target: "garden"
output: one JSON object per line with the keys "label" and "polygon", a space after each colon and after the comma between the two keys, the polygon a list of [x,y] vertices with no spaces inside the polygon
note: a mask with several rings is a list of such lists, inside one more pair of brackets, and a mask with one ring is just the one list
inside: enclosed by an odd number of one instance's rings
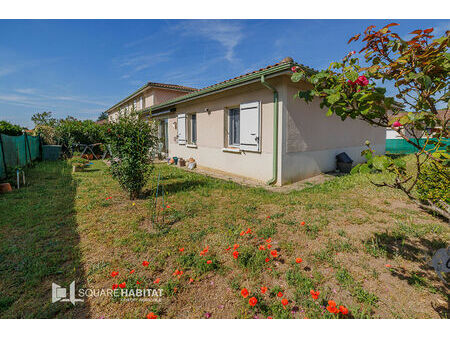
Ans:
{"label": "garden", "polygon": [[[398,191],[370,184],[369,180],[380,178],[381,173],[348,175],[286,194],[270,192],[262,188],[250,188],[204,176],[164,164],[156,164],[138,199],[130,200],[103,161],[93,161],[93,165],[81,172],[73,172],[68,161],[41,162],[29,170],[29,186],[0,197],[0,209],[9,211],[0,218],[0,267],[3,277],[0,282],[0,317],[5,318],[349,318],[447,318],[447,289],[429,263],[435,251],[448,245],[449,233],[447,223],[420,209]],[[86,298],[83,303],[51,303],[51,284],[68,285],[75,280],[77,288],[162,289],[160,302],[143,302],[112,296]],[[158,177],[165,192],[165,223],[156,229],[151,223]]]}

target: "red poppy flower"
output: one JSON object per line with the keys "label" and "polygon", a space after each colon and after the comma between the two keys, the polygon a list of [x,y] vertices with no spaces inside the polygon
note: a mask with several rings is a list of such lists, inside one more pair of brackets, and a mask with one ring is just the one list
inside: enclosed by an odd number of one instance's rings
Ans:
{"label": "red poppy flower", "polygon": [[390,268],[392,266],[389,264],[384,265],[388,268]]}
{"label": "red poppy flower", "polygon": [[248,290],[245,288],[244,287],[241,291],[241,295],[245,298],[247,298],[249,294]]}
{"label": "red poppy flower", "polygon": [[175,276],[181,276],[183,273],[183,271],[176,269],[174,273],[172,274]]}
{"label": "red poppy flower", "polygon": [[266,240],[267,243],[271,243],[272,239],[270,237],[267,239]]}
{"label": "red poppy flower", "polygon": [[135,272],[135,269],[134,269],[129,272],[131,274]]}
{"label": "red poppy flower", "polygon": [[157,284],[160,282],[160,278],[158,278],[152,283]]}
{"label": "red poppy flower", "polygon": [[265,257],[265,262],[269,262],[270,260],[271,259],[267,257],[266,259]]}
{"label": "red poppy flower", "polygon": [[303,226],[306,224],[303,220],[301,223],[302,227]]}
{"label": "red poppy flower", "polygon": [[257,298],[255,297],[251,297],[249,300],[249,302],[250,306],[254,307],[257,303]]}
{"label": "red poppy flower", "polygon": [[233,248],[234,248],[235,251],[238,247],[239,249],[239,244],[234,244]]}
{"label": "red poppy flower", "polygon": [[231,246],[230,246],[225,250],[228,251],[231,249]]}
{"label": "red poppy flower", "polygon": [[270,316],[268,316],[267,319],[274,319]]}
{"label": "red poppy flower", "polygon": [[333,306],[331,307],[336,307],[337,306],[334,300],[330,300],[329,302],[328,300],[328,305]]}
{"label": "red poppy flower", "polygon": [[195,279],[191,278],[189,279],[189,283],[191,283],[195,281],[193,280]]}
{"label": "red poppy flower", "polygon": [[319,295],[320,295],[320,292],[318,291],[310,290],[310,293],[313,299],[317,300]]}
{"label": "red poppy flower", "polygon": [[283,298],[283,293],[282,292],[278,292],[277,296],[281,298],[282,296]]}
{"label": "red poppy flower", "polygon": [[206,255],[206,252],[207,254],[209,250],[209,246],[208,246],[200,252],[201,257],[202,256]]}
{"label": "red poppy flower", "polygon": [[301,263],[302,262],[302,258],[296,258],[296,263]]}
{"label": "red poppy flower", "polygon": [[271,253],[271,254],[273,257],[277,257],[277,251],[276,250],[272,250]]}
{"label": "red poppy flower", "polygon": [[167,205],[166,208],[170,208],[170,205]]}
{"label": "red poppy flower", "polygon": [[148,266],[149,264],[149,262],[147,261],[143,261],[142,264],[144,267]]}
{"label": "red poppy flower", "polygon": [[147,314],[147,319],[157,319],[157,315],[154,314],[154,312],[151,312]]}
{"label": "red poppy flower", "polygon": [[286,306],[288,304],[288,300],[284,298],[284,300],[283,298],[281,302],[283,306]]}
{"label": "red poppy flower", "polygon": [[113,290],[117,289],[119,285],[117,284],[113,284],[112,286],[112,290]]}
{"label": "red poppy flower", "polygon": [[112,277],[114,277],[118,275],[119,273],[116,271],[112,271],[111,274]]}
{"label": "red poppy flower", "polygon": [[240,234],[240,236],[244,236],[245,235],[245,231],[242,231]]}
{"label": "red poppy flower", "polygon": [[182,252],[186,249],[183,248],[185,247],[181,248],[180,247],[179,251]]}
{"label": "red poppy flower", "polygon": [[265,217],[269,219],[270,217],[270,216],[269,214],[268,216]]}
{"label": "red poppy flower", "polygon": [[263,245],[260,245],[259,247],[259,251],[260,249],[261,251],[266,249],[265,248]]}
{"label": "red poppy flower", "polygon": [[269,289],[266,287],[261,287],[261,293],[264,294],[265,294],[265,292]]}
{"label": "red poppy flower", "polygon": [[343,315],[347,315],[348,313],[348,309],[345,307],[341,305],[340,307],[339,305],[339,313],[340,311]]}
{"label": "red poppy flower", "polygon": [[238,251],[234,251],[233,254],[234,259],[237,259],[239,255],[239,252]]}
{"label": "red poppy flower", "polygon": [[212,260],[209,260],[205,263],[210,264],[212,263]]}
{"label": "red poppy flower", "polygon": [[252,233],[252,229],[250,228],[248,228],[245,233],[248,234]]}
{"label": "red poppy flower", "polygon": [[331,313],[338,313],[338,309],[334,306],[332,306],[330,305],[325,308]]}
{"label": "red poppy flower", "polygon": [[136,284],[140,285],[141,283],[142,282],[136,281]]}
{"label": "red poppy flower", "polygon": [[269,243],[267,246],[268,249],[271,249],[272,247],[271,243],[270,245]]}
{"label": "red poppy flower", "polygon": [[120,289],[121,288],[122,289],[126,287],[126,283],[124,282],[118,285]]}

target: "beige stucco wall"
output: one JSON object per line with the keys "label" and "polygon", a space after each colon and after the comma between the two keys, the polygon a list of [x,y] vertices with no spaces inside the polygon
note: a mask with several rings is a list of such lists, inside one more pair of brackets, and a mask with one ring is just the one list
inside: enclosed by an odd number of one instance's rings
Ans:
{"label": "beige stucco wall", "polygon": [[343,121],[334,115],[327,117],[325,108],[321,109],[319,105],[320,101],[315,100],[309,104],[302,100],[292,98],[299,88],[304,89],[301,84],[294,84],[288,78],[285,82],[286,92],[283,120],[282,153],[282,184],[300,180],[320,173],[334,170],[336,166],[335,156],[339,153],[345,151],[357,163],[363,162],[364,158],[360,154],[365,147],[365,141],[369,140],[377,153],[385,153],[385,128],[373,127],[362,121],[349,119]]}
{"label": "beige stucco wall", "polygon": [[[273,93],[258,82],[196,100],[192,103],[180,104],[176,106],[176,113],[169,118],[168,132],[169,136],[169,157],[175,156],[185,158],[193,157],[197,161],[198,165],[228,172],[237,175],[256,179],[264,182],[272,178],[273,119]],[[223,151],[225,144],[225,112],[227,108],[254,101],[261,101],[261,147],[260,152],[253,152],[243,151],[239,153],[232,153]],[[173,127],[177,114],[183,114],[197,113],[197,148],[191,148],[186,145],[179,145],[177,141],[177,130]],[[267,80],[282,90],[280,79]],[[209,112],[204,111],[209,108]]]}

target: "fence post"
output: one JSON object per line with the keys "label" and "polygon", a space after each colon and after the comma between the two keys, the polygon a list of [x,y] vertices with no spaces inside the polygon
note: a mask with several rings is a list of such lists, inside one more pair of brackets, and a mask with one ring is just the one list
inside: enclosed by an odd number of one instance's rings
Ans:
{"label": "fence post", "polygon": [[2,134],[0,134],[0,147],[2,154],[3,165],[4,167],[5,175],[7,178],[7,171],[6,162],[5,153],[3,145]]}

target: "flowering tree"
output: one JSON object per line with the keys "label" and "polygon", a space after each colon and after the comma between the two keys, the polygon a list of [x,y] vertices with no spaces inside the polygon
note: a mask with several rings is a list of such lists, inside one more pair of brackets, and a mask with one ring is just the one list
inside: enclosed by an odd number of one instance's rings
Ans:
{"label": "flowering tree", "polygon": [[[450,159],[449,148],[442,140],[448,136],[449,78],[450,59],[448,51],[449,43],[449,32],[436,40],[432,34],[433,28],[412,31],[413,37],[406,42],[390,29],[398,24],[392,23],[379,30],[374,26],[370,26],[362,33],[350,38],[349,43],[362,39],[364,45],[360,52],[364,57],[364,66],[352,51],[342,61],[331,63],[328,69],[313,73],[298,66],[293,67],[292,81],[306,80],[311,85],[310,89],[298,92],[297,97],[310,103],[315,97],[321,99],[321,107],[328,107],[327,115],[337,114],[343,121],[347,118],[361,119],[372,125],[393,129],[407,142],[416,148],[414,170],[407,169],[404,159],[383,156],[375,156],[367,141],[368,149],[363,152],[368,162],[357,166],[352,172],[388,171],[391,178],[384,182],[372,182],[378,186],[386,186],[401,190],[411,199],[422,207],[450,219],[449,200],[450,173],[449,168]],[[444,180],[445,191],[430,194],[426,187],[435,186],[422,183],[430,179],[434,182]],[[377,85],[386,81],[391,82],[397,91],[395,98],[386,95],[386,89]],[[437,106],[445,105],[446,109],[443,115],[439,115]],[[426,189],[414,189],[417,184]]]}

